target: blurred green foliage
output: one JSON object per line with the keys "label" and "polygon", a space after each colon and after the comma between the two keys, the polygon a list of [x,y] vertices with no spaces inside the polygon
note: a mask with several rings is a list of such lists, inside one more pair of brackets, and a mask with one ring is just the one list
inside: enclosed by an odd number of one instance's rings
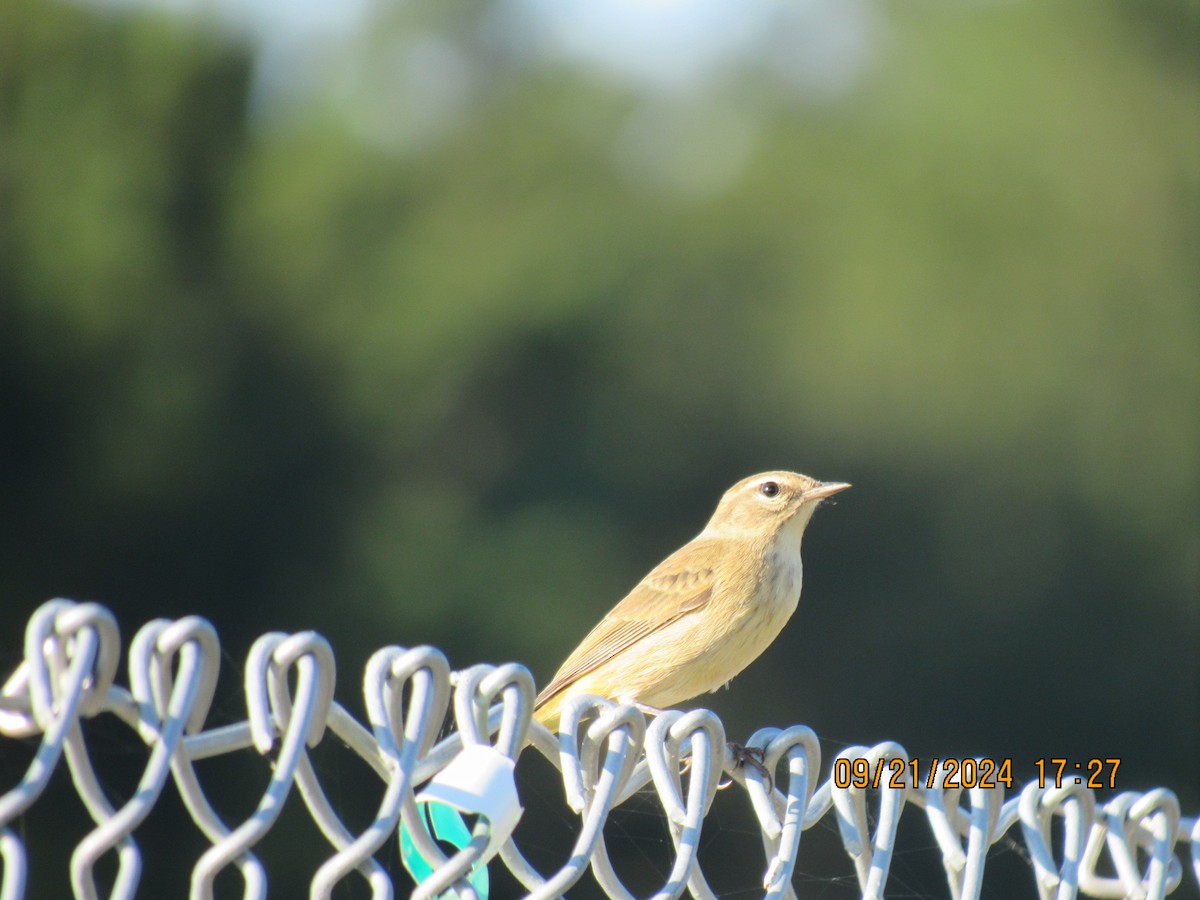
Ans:
{"label": "blurred green foliage", "polygon": [[[10,0],[0,7],[0,571],[3,670],[17,664],[26,616],[50,595],[100,600],[117,612],[127,638],[150,617],[201,613],[217,624],[234,668],[257,633],[315,627],[335,643],[347,702],[367,653],[386,643],[440,645],[455,665],[520,659],[543,681],[592,623],[657,560],[699,530],[725,486],[759,468],[785,467],[856,484],[809,532],[805,602],[778,644],[712,704],[734,735],[802,720],[836,742],[902,741],[914,754],[1010,756],[1027,773],[1038,756],[1122,756],[1122,788],[1173,787],[1196,812],[1200,729],[1200,82],[1194,62],[1195,2],[882,6],[873,62],[846,92],[798,98],[756,70],[732,72],[700,98],[654,97],[558,63],[505,56],[484,40],[483,10],[406,3],[313,63],[315,89],[274,110],[253,105],[253,47],[202,21]],[[465,65],[457,100],[421,105],[448,84],[393,64],[398,48],[433,45]]]}

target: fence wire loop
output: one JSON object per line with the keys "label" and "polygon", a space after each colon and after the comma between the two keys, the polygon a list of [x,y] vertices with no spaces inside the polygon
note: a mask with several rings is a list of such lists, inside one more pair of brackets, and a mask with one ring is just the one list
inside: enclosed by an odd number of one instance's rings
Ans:
{"label": "fence wire loop", "polygon": [[[645,755],[654,785],[670,822],[682,828],[693,822],[697,811],[702,819],[716,797],[716,788],[720,781],[726,749],[724,727],[711,711],[701,709],[685,713],[673,709],[656,716],[647,729]],[[689,763],[689,799],[684,801],[682,771],[685,758]],[[693,798],[698,797],[704,801],[703,809],[693,809]]]}
{"label": "fence wire loop", "polygon": [[[676,852],[674,865],[659,895],[679,896],[689,884],[695,897],[707,897],[712,895],[697,864],[702,825],[716,794],[726,753],[725,733],[722,723],[710,711],[701,709],[686,713],[667,711],[656,716],[648,729],[645,742],[645,753],[653,784],[667,816],[669,831]],[[688,763],[686,799],[684,795],[682,773],[685,758]]]}
{"label": "fence wire loop", "polygon": [[[466,745],[487,744],[514,760],[525,743],[525,735],[529,725],[536,693],[532,677],[524,667],[510,663],[501,666],[477,665],[459,674],[456,682],[455,705],[456,721]],[[494,746],[489,738],[493,730],[490,725],[490,715],[497,700],[502,704],[500,723]]]}
{"label": "fence wire loop", "polygon": [[[477,665],[453,677],[455,721],[462,738],[462,746],[491,746],[510,759],[515,759],[524,743],[524,736],[529,725],[535,691],[532,678],[524,668],[511,663],[501,666]],[[471,872],[484,857],[491,840],[489,824],[481,818],[474,823],[469,842],[451,857],[446,856],[425,829],[414,801],[410,809],[406,801],[406,821],[414,823],[409,833],[421,854],[433,867],[433,871],[412,893],[413,900],[428,900],[453,887],[459,897],[473,897],[476,892],[470,881]],[[501,703],[498,729],[491,728],[496,699]],[[494,730],[497,736],[495,745],[489,739]]]}
{"label": "fence wire loop", "polygon": [[[1079,882],[1081,890],[1097,897],[1126,897],[1138,900],[1173,892],[1182,880],[1182,867],[1172,852],[1181,819],[1177,798],[1170,792],[1158,788],[1146,793],[1126,792],[1119,794],[1105,804],[1088,836],[1081,863]],[[1105,877],[1098,874],[1096,868],[1105,849],[1108,854],[1117,877]],[[1139,868],[1138,849],[1144,850],[1148,857],[1145,869]]]}
{"label": "fence wire loop", "polygon": [[[1021,793],[1019,801],[1020,818],[1028,849],[1035,868],[1040,896],[1046,900],[1051,897],[1064,898],[1073,897],[1079,889],[1079,869],[1087,833],[1086,824],[1094,820],[1094,797],[1090,790],[1080,784],[1065,784],[1061,787],[1042,790],[1031,782]],[[1064,818],[1064,836],[1061,865],[1054,858],[1050,839],[1051,818],[1056,815]]]}
{"label": "fence wire loop", "polygon": [[[187,729],[197,731],[205,719],[215,691],[219,653],[216,635],[210,624],[195,616],[172,623],[166,620],[154,620],[140,629],[131,645],[129,662],[132,697],[140,713],[141,734],[150,749],[150,756],[136,791],[120,809],[115,810],[99,795],[87,804],[98,826],[79,843],[72,858],[72,882],[78,895],[86,897],[99,896],[92,870],[101,857],[111,849],[118,848],[119,883],[127,880],[134,886],[140,873],[140,855],[133,838],[133,831],[149,815],[167,781],[172,761]],[[87,766],[90,778],[94,778],[89,758],[81,751],[78,764]]]}
{"label": "fence wire loop", "polygon": [[[879,781],[879,800],[875,820],[877,824],[873,834],[869,827],[868,796],[865,788],[855,786],[841,787],[834,783],[832,797],[844,846],[853,861],[864,900],[876,900],[881,896],[890,865],[900,814],[909,790],[908,786],[893,787],[889,773]],[[893,742],[885,742],[871,748],[851,747],[839,754],[839,758],[850,760],[860,758],[867,760],[869,771],[874,772],[881,764],[886,772],[888,761],[895,759],[908,763],[908,755],[902,746]]]}
{"label": "fence wire loop", "polygon": [[[394,843],[401,828],[432,871],[401,891],[420,900],[445,897],[487,900],[485,860],[508,831],[493,834],[485,815],[464,827],[451,855],[427,829],[416,793],[467,748],[485,747],[520,766],[529,754],[541,755],[559,770],[574,840],[555,871],[544,875],[526,859],[513,832],[486,866],[505,866],[534,900],[560,898],[588,874],[609,898],[633,898],[609,856],[604,832],[617,807],[638,793],[637,804],[657,803],[669,838],[653,898],[715,898],[699,850],[722,836],[706,825],[723,776],[743,788],[763,845],[763,860],[737,857],[748,873],[759,869],[766,898],[793,898],[805,831],[833,817],[864,899],[883,897],[903,811],[918,808],[928,821],[952,900],[980,900],[990,850],[1012,830],[1028,848],[1032,887],[1039,898],[1097,897],[1161,900],[1179,889],[1200,890],[1200,817],[1182,815],[1177,795],[1164,788],[1100,798],[1083,783],[1043,788],[1032,780],[1007,799],[1004,787],[953,784],[942,767],[929,784],[919,782],[904,748],[893,742],[842,749],[823,782],[819,739],[807,726],[759,729],[744,746],[761,754],[764,770],[734,764],[721,720],[707,710],[663,712],[650,721],[634,706],[583,695],[564,704],[557,736],[531,718],[536,689],[527,669],[516,664],[477,665],[455,673],[442,653],[433,647],[384,647],[370,656],[362,678],[366,725],[335,701],[336,663],[330,643],[314,632],[264,634],[252,646],[244,665],[245,720],[216,725],[209,722],[221,663],[220,639],[208,621],[196,616],[147,622],[128,645],[128,690],[116,683],[123,644],[116,619],[99,604],[58,599],[35,610],[26,627],[23,659],[0,688],[0,742],[37,740],[15,785],[0,785],[0,900],[21,900],[32,889],[25,836],[53,773],[64,767],[92,825],[74,847],[67,876],[76,898],[134,898],[144,865],[136,836],[170,782],[210,846],[193,862],[189,897],[210,900],[220,872],[236,866],[246,900],[266,898],[269,874],[255,853],[293,793],[330,845],[329,857],[315,861],[309,897],[324,900],[357,872],[376,900],[393,900],[397,893]],[[343,821],[308,754],[323,742],[355,755],[379,778],[373,819],[355,834]],[[195,769],[196,760],[239,753],[261,757],[268,775],[253,813],[230,825],[214,807]],[[90,720],[108,712],[127,727],[145,755],[135,791],[115,803],[89,755]],[[110,855],[116,858],[101,888],[95,867]],[[844,777],[867,766],[868,782]],[[451,712],[453,728],[438,740]]]}
{"label": "fence wire loop", "polygon": [[[398,827],[402,805],[412,799],[413,777],[418,757],[431,749],[447,710],[450,694],[450,667],[444,656],[434,648],[420,647],[409,650],[395,646],[378,649],[367,663],[363,687],[368,717],[383,765],[380,774],[385,780],[385,789],[373,821],[355,838],[340,834],[333,840],[338,851],[321,865],[312,879],[311,898],[328,898],[339,882],[356,869],[368,880],[374,900],[391,900],[393,893],[392,881],[373,855],[392,839]],[[338,725],[340,718],[330,723],[336,733],[354,747],[355,737],[351,731]],[[403,704],[408,690],[408,708]]]}
{"label": "fence wire loop", "polygon": [[[426,646],[408,649],[392,646],[377,650],[368,662],[364,678],[364,693],[368,717],[376,741],[392,766],[406,777],[411,777],[418,757],[427,755],[435,742],[448,710],[451,692],[449,663],[440,651]],[[406,690],[409,702],[405,707]]]}
{"label": "fence wire loop", "polygon": [[[1193,872],[1197,885],[1200,885],[1200,815],[1191,819],[1190,823],[1185,820],[1181,822],[1178,840],[1188,840],[1190,844],[1190,853]],[[1189,823],[1191,828],[1186,828]]]}
{"label": "fence wire loop", "polygon": [[183,711],[183,734],[197,734],[208,717],[218,680],[219,642],[212,625],[198,616],[190,616],[175,622],[159,619],[146,624],[136,633],[129,652],[131,693],[139,711],[139,722],[145,723],[170,719],[170,702],[178,687],[183,687],[187,709]]}
{"label": "fence wire loop", "polygon": [[[944,768],[935,774],[934,785],[923,788],[913,785],[923,802],[935,838],[942,852],[942,861],[953,900],[978,894],[981,888],[984,862],[988,848],[997,839],[1004,794],[1003,784],[992,787],[975,786],[968,788],[945,786],[947,774]],[[964,794],[968,802],[966,806],[960,805]]]}
{"label": "fence wire loop", "polygon": [[[589,806],[603,773],[608,773],[607,787],[613,791],[613,801],[617,799],[616,791],[628,780],[637,762],[637,748],[644,744],[646,725],[644,715],[636,707],[582,694],[566,702],[562,707],[559,740],[560,765],[569,806],[578,814]],[[585,730],[580,731],[586,720],[590,720]],[[605,760],[601,765],[602,752]]]}
{"label": "fence wire loop", "polygon": [[117,623],[109,611],[94,603],[77,604],[62,599],[46,602],[31,618],[26,632],[25,659],[6,683],[2,694],[7,697],[23,697],[29,704],[28,710],[8,712],[3,720],[7,734],[26,737],[49,731],[55,720],[60,702],[66,701],[84,717],[94,716],[99,712],[112,685],[118,668],[121,648]]}
{"label": "fence wire loop", "polygon": [[[798,856],[805,811],[815,791],[821,756],[818,738],[807,726],[793,726],[787,729],[767,728],[754,732],[747,744],[747,748],[762,749],[764,768],[771,773],[775,785],[785,785],[786,794],[768,785],[762,773],[751,768],[746,774],[745,785],[762,832],[767,865],[762,884],[768,898],[782,896],[790,886]],[[787,763],[788,778],[782,783],[777,776],[779,764],[785,759]]]}

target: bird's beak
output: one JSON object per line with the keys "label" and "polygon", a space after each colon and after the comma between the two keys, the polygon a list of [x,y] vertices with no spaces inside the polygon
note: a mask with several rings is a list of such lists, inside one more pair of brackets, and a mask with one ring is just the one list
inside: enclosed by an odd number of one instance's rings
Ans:
{"label": "bird's beak", "polygon": [[804,502],[823,499],[851,487],[850,483],[838,483],[831,482],[827,483],[820,483],[804,493]]}

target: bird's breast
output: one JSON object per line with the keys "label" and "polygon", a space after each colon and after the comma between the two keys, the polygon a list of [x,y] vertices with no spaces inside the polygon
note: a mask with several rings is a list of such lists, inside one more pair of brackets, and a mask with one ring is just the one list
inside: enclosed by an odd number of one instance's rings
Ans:
{"label": "bird's breast", "polygon": [[760,600],[786,611],[785,616],[789,617],[797,606],[802,586],[803,567],[800,554],[788,548],[776,548],[766,558],[762,578],[762,586],[760,592]]}

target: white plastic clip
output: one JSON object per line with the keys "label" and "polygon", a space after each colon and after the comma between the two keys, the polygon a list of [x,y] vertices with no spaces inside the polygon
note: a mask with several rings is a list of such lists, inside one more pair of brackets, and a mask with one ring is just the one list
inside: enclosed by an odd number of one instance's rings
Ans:
{"label": "white plastic clip", "polygon": [[[515,762],[489,744],[468,744],[414,797],[423,833],[411,830],[412,820],[401,822],[400,837],[402,859],[406,868],[419,884],[412,897],[437,898],[463,895],[448,889],[453,883],[465,878],[466,896],[476,900],[487,900],[489,889],[487,864],[508,841],[523,811],[517,795],[514,776]],[[436,845],[429,843],[431,837],[454,846],[460,851],[448,860]],[[475,827],[468,827],[464,816],[476,817]]]}
{"label": "white plastic clip", "polygon": [[487,820],[490,826],[489,840],[480,862],[486,862],[498,852],[515,828],[523,811],[516,790],[514,775],[515,762],[488,744],[468,745],[415,796],[417,803],[443,802],[463,814],[476,815]]}

